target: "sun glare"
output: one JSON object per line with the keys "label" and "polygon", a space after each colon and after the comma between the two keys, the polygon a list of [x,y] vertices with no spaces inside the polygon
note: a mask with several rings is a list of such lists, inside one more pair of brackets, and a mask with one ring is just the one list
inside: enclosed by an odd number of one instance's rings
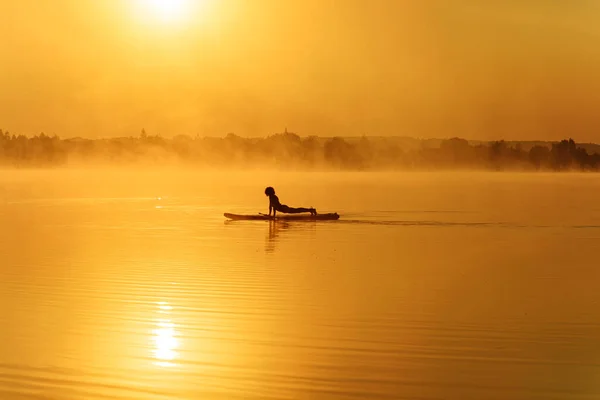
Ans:
{"label": "sun glare", "polygon": [[172,23],[182,21],[187,16],[190,11],[190,2],[193,0],[137,0],[137,6],[139,13],[146,17],[150,17],[153,19],[167,23]]}
{"label": "sun glare", "polygon": [[169,314],[172,309],[172,307],[165,302],[159,302],[158,305],[159,310],[158,313],[161,314],[161,318],[157,322],[157,326],[153,331],[153,337],[152,337],[154,344],[152,351],[156,360],[155,364],[162,367],[170,367],[174,365],[173,361],[177,358],[178,354],[176,350],[179,346],[179,342],[177,338],[178,334],[173,323],[168,318],[167,320],[164,316]]}

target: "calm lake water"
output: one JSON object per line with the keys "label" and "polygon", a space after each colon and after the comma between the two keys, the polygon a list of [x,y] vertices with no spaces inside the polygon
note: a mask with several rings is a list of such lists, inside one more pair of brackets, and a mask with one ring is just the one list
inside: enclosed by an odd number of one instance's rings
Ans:
{"label": "calm lake water", "polygon": [[[4,171],[0,178],[0,399],[600,399],[600,174],[400,173],[393,174],[309,173],[145,171]],[[273,223],[262,221],[225,222],[222,212],[266,212],[268,204],[263,189],[274,185],[282,201],[293,206],[313,206],[323,212],[339,211],[340,221]]]}

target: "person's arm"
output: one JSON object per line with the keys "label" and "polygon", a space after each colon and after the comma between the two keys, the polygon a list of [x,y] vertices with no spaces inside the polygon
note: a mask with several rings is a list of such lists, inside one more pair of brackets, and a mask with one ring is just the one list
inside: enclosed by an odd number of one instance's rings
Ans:
{"label": "person's arm", "polygon": [[269,210],[268,214],[270,217],[272,209],[272,205],[270,201],[269,203]]}
{"label": "person's arm", "polygon": [[273,217],[276,217],[276,214],[277,210],[280,205],[279,199],[275,196],[272,206],[273,210]]}

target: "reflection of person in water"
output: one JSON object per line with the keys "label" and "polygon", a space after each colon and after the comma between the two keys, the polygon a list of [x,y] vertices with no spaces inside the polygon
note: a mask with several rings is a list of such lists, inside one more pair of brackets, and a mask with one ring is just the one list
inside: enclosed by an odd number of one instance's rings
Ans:
{"label": "reflection of person in water", "polygon": [[281,204],[277,196],[273,187],[267,187],[265,190],[265,195],[269,197],[269,217],[273,210],[273,216],[275,216],[277,211],[284,213],[296,214],[297,213],[305,213],[309,212],[313,215],[317,215],[316,209],[312,208],[296,208],[290,207],[286,205]]}
{"label": "reflection of person in water", "polygon": [[267,239],[268,239],[265,246],[265,250],[268,254],[274,252],[277,243],[279,239],[279,235],[281,231],[288,230],[289,226],[286,222],[280,221],[271,220],[269,223],[269,227]]}
{"label": "reflection of person in water", "polygon": [[[303,238],[306,239],[315,233],[318,225],[316,222],[308,223],[298,223],[288,222],[284,219],[272,219],[268,221],[268,231],[265,240],[265,253],[274,253],[278,246],[285,243],[294,245],[299,238]],[[290,230],[294,230],[298,235],[294,240],[294,236],[289,237]]]}

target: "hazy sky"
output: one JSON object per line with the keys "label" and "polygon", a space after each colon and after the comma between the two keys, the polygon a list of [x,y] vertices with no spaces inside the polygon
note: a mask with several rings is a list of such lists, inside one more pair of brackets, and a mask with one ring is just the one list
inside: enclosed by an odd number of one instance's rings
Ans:
{"label": "hazy sky", "polygon": [[0,128],[16,133],[92,137],[138,135],[143,126],[151,134],[223,135],[229,132],[250,136],[271,134],[287,128],[302,135],[406,135],[420,137],[459,136],[476,139],[557,139],[570,136],[579,141],[600,141],[600,2],[589,0],[363,0],[175,0],[183,9],[170,9],[158,0],[0,0]]}

